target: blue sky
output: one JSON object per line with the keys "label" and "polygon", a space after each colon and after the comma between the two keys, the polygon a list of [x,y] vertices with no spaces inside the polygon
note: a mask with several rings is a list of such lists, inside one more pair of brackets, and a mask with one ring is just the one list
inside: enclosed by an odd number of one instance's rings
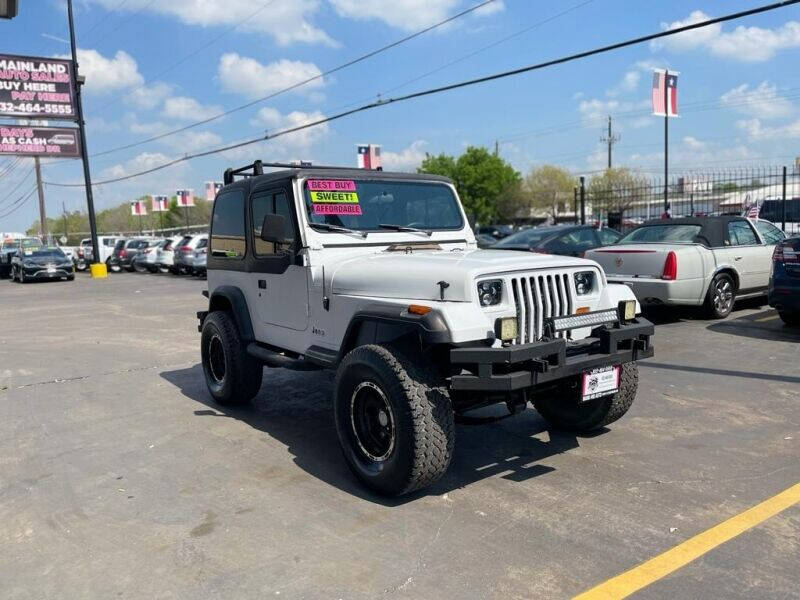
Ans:
{"label": "blue sky", "polygon": [[[656,175],[662,167],[663,121],[648,115],[652,67],[666,67],[680,71],[679,94],[682,117],[671,121],[671,159],[676,167],[713,169],[740,165],[789,164],[800,154],[800,7],[791,7],[737,22],[701,30],[654,45],[645,44],[557,67],[362,113],[287,137],[193,161],[136,179],[97,187],[95,194],[98,209],[149,193],[173,194],[178,187],[191,187],[201,196],[205,180],[220,179],[223,169],[252,161],[305,159],[319,163],[356,165],[355,145],[361,141],[382,144],[386,169],[414,170],[426,152],[459,154],[467,145],[499,146],[501,155],[523,173],[539,163],[557,163],[579,174],[605,167],[605,147],[599,142],[609,113],[622,140],[615,146],[614,163]],[[476,3],[462,0],[169,0],[75,0],[79,61],[87,82],[84,98],[90,153],[100,152],[169,131],[260,97],[400,38]],[[673,24],[753,7],[757,0],[695,1],[571,0],[555,3],[538,0],[497,0],[479,11],[329,77],[211,123],[151,143],[91,159],[92,179],[101,180],[139,171],[184,154],[273,131],[374,100],[528,64],[666,28]],[[0,52],[52,56],[68,53],[65,1],[22,2],[19,18],[0,22]],[[46,186],[48,215],[86,206],[82,190]],[[45,181],[82,182],[79,161],[56,161],[44,166]],[[27,176],[19,192],[34,185],[27,159],[0,183],[0,213],[18,194],[4,201],[7,191]],[[0,223],[2,231],[26,229],[37,216],[35,196]]]}

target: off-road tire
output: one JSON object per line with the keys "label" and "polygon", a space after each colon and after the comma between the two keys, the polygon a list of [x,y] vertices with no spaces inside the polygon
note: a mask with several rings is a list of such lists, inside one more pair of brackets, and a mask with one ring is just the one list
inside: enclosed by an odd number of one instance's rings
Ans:
{"label": "off-road tire", "polygon": [[794,326],[792,327],[800,326],[800,312],[790,312],[780,311],[779,315],[784,324],[788,326]]}
{"label": "off-road tire", "polygon": [[[732,277],[726,273],[718,273],[712,280],[707,292],[706,299],[704,305],[704,311],[709,319],[724,319],[730,314],[736,301],[736,288],[735,283]],[[730,304],[722,308],[714,301],[718,286],[728,283],[731,295]]]}
{"label": "off-road tire", "polygon": [[[201,337],[201,354],[203,370],[209,392],[216,402],[222,405],[230,405],[245,404],[255,397],[260,388],[263,374],[263,365],[259,361],[247,354],[245,345],[242,341],[237,327],[231,315],[225,311],[213,311],[204,319]],[[212,362],[212,357],[218,357],[218,351],[222,351],[222,362]]]}
{"label": "off-road tire", "polygon": [[634,361],[621,366],[620,385],[617,393],[586,402],[581,402],[580,377],[572,378],[558,387],[556,392],[534,400],[534,406],[541,416],[556,428],[577,432],[587,432],[601,428],[620,419],[629,409],[636,396],[638,385],[638,367]]}
{"label": "off-road tire", "polygon": [[[453,408],[444,381],[430,365],[415,363],[392,346],[366,345],[352,350],[344,359],[338,368],[334,392],[334,413],[337,432],[344,457],[354,474],[369,488],[383,495],[399,496],[427,486],[439,479],[446,471],[452,458],[455,438]],[[359,384],[373,384],[379,388],[390,408],[393,428],[393,443],[390,451],[383,460],[374,460],[366,455],[356,436],[354,415],[355,397]]]}

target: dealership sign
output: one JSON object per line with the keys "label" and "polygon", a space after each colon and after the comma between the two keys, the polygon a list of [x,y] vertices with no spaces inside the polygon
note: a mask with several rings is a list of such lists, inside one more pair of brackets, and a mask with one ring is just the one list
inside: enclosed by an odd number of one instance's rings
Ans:
{"label": "dealership sign", "polygon": [[78,129],[70,128],[39,127],[0,125],[0,155],[37,156],[72,158],[80,156],[80,149],[78,139]]}
{"label": "dealership sign", "polygon": [[27,117],[41,119],[75,120],[76,116],[74,82],[71,61],[65,60],[0,54],[0,117]]}

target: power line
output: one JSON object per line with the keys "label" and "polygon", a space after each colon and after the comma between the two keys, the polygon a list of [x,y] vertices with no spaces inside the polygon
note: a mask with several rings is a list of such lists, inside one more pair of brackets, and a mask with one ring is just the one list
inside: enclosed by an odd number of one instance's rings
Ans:
{"label": "power line", "polygon": [[[98,186],[131,179],[167,168],[179,163],[272,139],[310,128],[355,114],[390,104],[397,103],[505,78],[566,63],[653,40],[679,34],[684,32],[757,14],[800,3],[800,0],[783,0],[783,1],[683,26],[670,30],[650,34],[581,52],[518,68],[416,92],[393,98],[381,100],[348,110],[301,125],[235,144],[231,144],[217,149],[187,155],[142,171],[124,176],[96,182]],[[83,187],[85,184],[68,184],[48,182],[48,184],[63,187]]]}
{"label": "power line", "polygon": [[[253,18],[277,0],[266,0],[258,9],[242,20],[188,54],[185,55],[165,69],[156,74],[152,79],[157,79],[176,68],[190,58],[196,55],[217,42],[222,38]],[[108,108],[117,104],[119,100],[129,96],[135,92],[144,88],[147,82],[145,82],[140,85],[112,99],[111,101],[97,109],[95,112],[101,112]]]}
{"label": "power line", "polygon": [[28,193],[27,195],[21,196],[15,202],[11,204],[8,211],[0,215],[0,219],[7,217],[20,208],[26,203],[37,189],[35,185]]}
{"label": "power line", "polygon": [[30,176],[34,171],[32,167],[24,177],[20,180],[16,186],[15,185],[1,201],[0,199],[0,204],[5,203],[14,193]]}
{"label": "power line", "polygon": [[92,25],[92,26],[83,34],[87,36],[110,17],[111,14],[119,10],[128,0],[122,0],[112,9],[107,10],[105,14]]}
{"label": "power line", "polygon": [[143,5],[140,9],[134,12],[126,18],[120,20],[117,25],[109,30],[100,37],[95,39],[93,43],[95,46],[105,39],[114,32],[118,30],[128,22],[146,10],[156,2],[156,0],[150,0],[147,4]]}
{"label": "power line", "polygon": [[[339,65],[287,87],[210,117],[164,133],[136,142],[94,153],[92,157],[100,156],[116,152],[152,142],[217,120],[303,86],[366,60],[374,56],[411,40],[479,9],[498,0],[484,0],[484,1],[425,28],[386,45],[366,53]],[[121,96],[107,105],[103,106],[100,110],[104,109],[125,96]],[[135,89],[125,95],[132,94]]]}

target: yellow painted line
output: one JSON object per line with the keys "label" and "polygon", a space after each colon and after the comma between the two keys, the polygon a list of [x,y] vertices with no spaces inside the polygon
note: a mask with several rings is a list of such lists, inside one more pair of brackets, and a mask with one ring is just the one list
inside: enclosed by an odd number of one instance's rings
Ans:
{"label": "yellow painted line", "polygon": [[799,483],[747,510],[691,538],[653,558],[576,596],[574,600],[591,600],[624,598],[637,591],[670,574],[724,543],[792,506],[800,502],[800,483]]}
{"label": "yellow painted line", "polygon": [[773,320],[778,319],[779,315],[774,315],[766,317],[765,317],[753,320],[756,322],[764,322]]}

